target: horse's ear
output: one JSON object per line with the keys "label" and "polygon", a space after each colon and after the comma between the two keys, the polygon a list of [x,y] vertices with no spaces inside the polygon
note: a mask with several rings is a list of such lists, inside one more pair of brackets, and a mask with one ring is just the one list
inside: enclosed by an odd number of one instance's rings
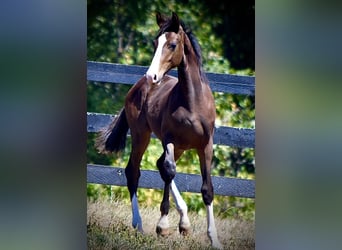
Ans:
{"label": "horse's ear", "polygon": [[165,17],[163,16],[162,15],[159,11],[156,13],[156,20],[159,27],[161,27],[165,22]]}
{"label": "horse's ear", "polygon": [[175,12],[172,12],[171,24],[170,29],[172,31],[176,33],[178,33],[179,29],[180,22],[178,16]]}

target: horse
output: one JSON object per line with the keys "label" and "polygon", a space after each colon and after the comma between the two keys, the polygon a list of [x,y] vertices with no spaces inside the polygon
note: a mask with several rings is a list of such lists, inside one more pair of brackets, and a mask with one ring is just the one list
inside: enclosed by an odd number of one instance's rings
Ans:
{"label": "horse", "polygon": [[[213,153],[213,137],[216,112],[214,99],[208,81],[202,68],[202,58],[201,51],[198,41],[190,30],[186,28],[184,24],[174,11],[171,17],[166,17],[157,12],[156,19],[159,29],[157,36],[153,42],[155,49],[152,61],[145,75],[133,85],[127,94],[123,108],[106,130],[102,131],[96,141],[96,146],[101,153],[110,152],[118,152],[124,149],[128,129],[130,129],[132,143],[130,156],[125,171],[132,209],[132,226],[143,232],[142,222],[139,210],[137,191],[140,174],[140,163],[143,155],[149,143],[152,131],[160,139],[164,151],[156,163],[164,184],[163,198],[160,207],[161,216],[156,227],[156,233],[162,236],[169,235],[169,224],[168,219],[170,190],[180,215],[179,232],[184,235],[190,234],[191,226],[187,213],[188,208],[181,196],[174,181],[176,173],[176,162],[185,150],[196,149],[200,162],[202,180],[201,195],[206,208],[207,216],[207,233],[213,247],[218,248],[222,247],[217,235],[213,211],[213,199],[214,193],[211,176],[211,164]],[[168,75],[168,70],[177,67],[178,78]]]}

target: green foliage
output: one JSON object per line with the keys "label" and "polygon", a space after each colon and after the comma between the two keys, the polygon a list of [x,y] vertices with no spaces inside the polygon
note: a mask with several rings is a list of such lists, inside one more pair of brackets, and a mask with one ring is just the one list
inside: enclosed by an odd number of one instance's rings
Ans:
{"label": "green foliage", "polygon": [[130,87],[130,86],[119,84],[100,83],[96,82],[88,82],[87,87],[87,111],[90,112],[114,113],[117,113],[122,107],[124,103],[125,95],[121,95],[118,93],[127,93]]}
{"label": "green foliage", "polygon": [[[167,15],[171,15],[171,10],[176,12],[188,27],[192,29],[202,48],[204,70],[212,72],[246,75],[254,75],[253,69],[248,68],[238,70],[230,67],[228,59],[224,57],[225,44],[222,35],[218,34],[214,28],[225,23],[222,11],[212,12],[213,6],[207,8],[204,1],[191,0],[185,1],[127,1],[123,2],[119,0],[110,1],[88,0],[88,60],[119,63],[126,64],[149,65],[153,55],[152,41],[155,37],[158,29],[155,20],[155,12],[158,10]],[[217,114],[216,125],[250,128],[255,128],[255,104],[254,97],[221,93],[214,93]],[[254,165],[254,149],[244,148],[233,148],[225,146],[215,145],[212,171],[212,175],[254,179],[255,170]],[[87,105],[88,112],[94,112],[116,114],[123,106],[125,96],[131,86],[119,84],[109,84],[93,82],[88,82],[87,87],[88,94]],[[254,218],[254,200],[232,197],[215,197],[215,210],[222,216],[244,216],[248,218]],[[128,137],[126,150],[119,156],[98,154],[94,147],[94,139],[97,134],[89,133],[87,144],[87,162],[125,167],[127,163],[130,150],[130,141]],[[95,200],[104,196],[109,197],[113,194],[129,202],[129,195],[126,187],[113,187],[102,185],[88,184],[87,193],[88,197]],[[177,172],[200,174],[199,161],[195,151],[191,150],[184,153],[177,163]],[[151,139],[150,145],[144,155],[141,165],[141,169],[151,169],[156,170],[156,162],[163,151],[159,140]],[[145,204],[158,206],[162,198],[162,192],[158,190],[139,189],[138,194],[139,200]],[[183,196],[190,209],[199,213],[204,213],[204,206],[200,194],[185,193]]]}

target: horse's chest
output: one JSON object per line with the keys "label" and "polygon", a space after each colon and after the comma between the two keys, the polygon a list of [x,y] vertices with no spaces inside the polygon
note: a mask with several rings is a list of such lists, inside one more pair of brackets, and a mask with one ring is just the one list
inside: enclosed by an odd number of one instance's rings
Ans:
{"label": "horse's chest", "polygon": [[176,133],[181,133],[183,137],[184,136],[189,136],[193,137],[194,136],[199,137],[197,136],[202,136],[205,134],[205,130],[203,122],[202,124],[201,116],[197,114],[192,113],[185,109],[181,107],[180,107],[168,117],[166,118],[164,122],[169,124],[168,128]]}
{"label": "horse's chest", "polygon": [[185,127],[193,127],[193,126],[197,119],[194,117],[196,116],[184,108],[182,107],[180,107],[170,115],[170,120],[180,126]]}
{"label": "horse's chest", "polygon": [[[204,141],[207,141],[212,130],[210,127],[210,122],[205,117],[207,112],[202,113],[197,110],[196,112],[191,111],[189,102],[188,102],[178,95],[176,96],[171,94],[167,96],[167,91],[163,92],[161,91],[157,91],[152,93],[148,96],[145,108],[146,108],[146,114],[148,123],[152,131],[161,139],[169,138],[181,147],[190,148]],[[197,107],[200,111],[199,107]]]}

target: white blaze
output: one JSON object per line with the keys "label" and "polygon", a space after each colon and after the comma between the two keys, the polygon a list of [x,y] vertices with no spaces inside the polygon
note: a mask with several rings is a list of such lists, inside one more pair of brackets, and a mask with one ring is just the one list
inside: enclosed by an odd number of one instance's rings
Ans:
{"label": "white blaze", "polygon": [[151,64],[146,74],[146,76],[147,76],[151,77],[154,83],[155,83],[160,80],[158,77],[160,60],[162,55],[162,51],[163,47],[167,40],[165,33],[158,38],[158,46],[156,52],[154,56]]}

